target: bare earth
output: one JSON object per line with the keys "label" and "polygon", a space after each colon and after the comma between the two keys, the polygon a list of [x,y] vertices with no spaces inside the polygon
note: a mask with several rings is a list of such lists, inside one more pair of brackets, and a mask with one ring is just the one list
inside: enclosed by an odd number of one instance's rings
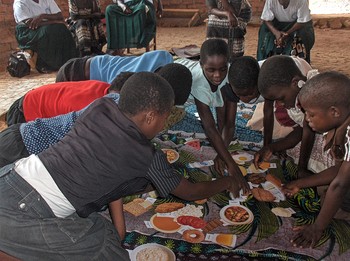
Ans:
{"label": "bare earth", "polygon": [[[340,29],[336,30],[315,28],[316,38],[316,42],[312,50],[311,57],[313,67],[319,69],[320,72],[328,70],[334,70],[342,72],[350,76],[350,48],[349,44],[350,34],[350,30]],[[0,73],[0,115],[6,111],[13,101],[20,97],[29,90],[48,83],[53,83],[55,79],[55,73],[44,75],[33,71],[30,75],[20,79],[11,77],[8,73],[4,72]],[[174,47],[182,47],[193,44],[200,46],[205,39],[206,29],[205,25],[189,28],[185,27],[177,27],[173,28],[165,27],[157,27],[157,49],[170,50]],[[248,26],[246,38],[246,50],[245,54],[255,57],[256,53],[258,32],[259,27],[253,26]],[[145,50],[131,49],[132,54],[139,54]],[[6,127],[3,121],[1,121],[4,117],[0,117],[0,130]]]}

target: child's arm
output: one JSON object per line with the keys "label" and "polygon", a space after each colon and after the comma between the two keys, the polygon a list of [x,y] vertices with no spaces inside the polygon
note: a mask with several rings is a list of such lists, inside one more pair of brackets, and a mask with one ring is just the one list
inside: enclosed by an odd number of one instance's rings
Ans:
{"label": "child's arm", "polygon": [[331,183],[334,179],[338,173],[339,167],[335,166],[333,166],[317,174],[310,176],[309,176],[292,181],[284,185],[283,186],[283,192],[288,196],[294,196],[300,189],[305,188],[320,186],[327,185]]}
{"label": "child's arm", "polygon": [[235,188],[234,195],[238,195],[240,189],[243,189],[244,192],[248,192],[249,188],[248,184],[244,179],[242,174],[240,170],[228,151],[222,138],[221,135],[217,129],[214,119],[209,107],[205,104],[196,99],[195,100],[196,106],[200,117],[202,121],[203,127],[207,136],[218,155],[225,163],[227,167],[228,173],[235,178],[237,183]]}
{"label": "child's arm", "polygon": [[255,152],[254,159],[254,164],[257,169],[259,168],[259,163],[265,160],[263,159],[271,157],[272,153],[269,149],[268,145],[272,142],[273,129],[274,123],[273,101],[267,100],[265,100],[263,110],[264,117],[263,118],[263,126],[264,132],[263,130],[264,142],[264,147],[256,153]]}
{"label": "child's arm", "polygon": [[323,233],[340,207],[345,194],[346,194],[350,186],[350,162],[344,161],[341,165],[338,172],[333,180],[330,184],[326,194],[325,199],[320,212],[316,219],[315,223],[307,227],[303,227],[299,233],[294,237],[292,241],[295,246],[306,247],[314,247],[315,245],[321,237]]}
{"label": "child's arm", "polygon": [[302,138],[303,128],[299,126],[295,126],[297,127],[294,127],[292,132],[291,132],[284,138],[269,145],[270,150],[274,153],[275,152],[283,151],[294,147],[300,142]]}
{"label": "child's arm", "polygon": [[[217,111],[217,119],[219,131],[220,132],[226,147],[227,148],[232,140],[234,136],[235,128],[235,122],[237,107],[237,103],[235,102],[230,101],[226,100],[225,102],[225,106],[222,108],[217,108],[216,113]],[[223,175],[225,167],[225,163],[218,155],[214,160],[214,166],[216,171]]]}
{"label": "child's arm", "polygon": [[119,199],[110,203],[109,204],[109,209],[112,221],[119,235],[121,240],[123,240],[125,236],[126,232],[126,228],[123,210],[123,203],[122,199]]}
{"label": "child's arm", "polygon": [[263,111],[264,115],[263,119],[264,137],[264,146],[266,146],[272,143],[272,139],[274,124],[274,109],[273,107],[274,101],[269,100],[265,100],[264,105]]}
{"label": "child's arm", "polygon": [[272,143],[273,124],[274,120],[273,101],[265,100],[264,107],[264,119],[263,123],[264,127],[264,147],[254,155],[254,164],[257,169],[259,162],[269,160],[273,153],[285,150],[293,147],[297,145],[300,141],[302,137],[302,129],[300,126],[294,127],[293,131],[284,138],[276,142]]}
{"label": "child's arm", "polygon": [[208,181],[193,183],[182,177],[179,185],[170,193],[180,198],[185,200],[192,201],[211,197],[218,193],[223,191],[228,190],[233,193],[237,190],[237,184],[236,179],[232,176],[225,176],[212,181]]}
{"label": "child's arm", "polygon": [[298,178],[304,177],[310,175],[311,173],[307,169],[308,163],[314,143],[315,137],[315,132],[309,127],[308,123],[304,120],[303,125],[303,130],[302,139],[301,143],[299,160],[298,167]]}

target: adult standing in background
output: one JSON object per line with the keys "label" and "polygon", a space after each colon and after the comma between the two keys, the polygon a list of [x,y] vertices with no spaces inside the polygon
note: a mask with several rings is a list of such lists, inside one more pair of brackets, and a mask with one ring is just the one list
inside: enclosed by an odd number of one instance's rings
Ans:
{"label": "adult standing in background", "polygon": [[[113,4],[107,6],[105,11],[106,17],[106,29],[108,38],[107,53],[114,55],[114,54],[119,55],[123,54],[125,48],[148,48],[150,41],[156,36],[156,13],[160,15],[162,12],[162,4],[160,0],[155,1],[151,0],[113,0]],[[154,3],[156,1],[157,11],[154,4]]]}
{"label": "adult standing in background", "polygon": [[[68,60],[74,57],[77,57],[78,53],[73,39],[71,34],[64,23],[64,20],[60,9],[57,5],[54,0],[15,0],[13,5],[14,13],[14,17],[17,24],[16,27],[16,39],[19,45],[19,48],[28,52],[32,58],[35,53],[38,56],[35,62],[35,66],[38,71],[42,73],[46,73],[57,70]],[[33,62],[31,65],[34,66]]]}
{"label": "adult standing in background", "polygon": [[81,58],[86,55],[97,54],[103,54],[102,49],[107,42],[102,22],[101,21],[104,17],[104,13],[101,12],[100,1],[98,0],[68,0],[70,17],[68,21],[69,21],[69,30],[73,33],[75,41],[80,53]]}
{"label": "adult standing in background", "polygon": [[230,56],[230,61],[235,57],[243,56],[244,52],[244,48],[246,29],[247,24],[251,18],[251,6],[248,0],[206,0],[209,15],[207,31],[207,39],[214,38],[224,39],[228,43]]}
{"label": "adult standing in background", "polygon": [[275,54],[283,54],[290,55],[293,48],[297,52],[295,54],[306,59],[306,61],[310,63],[310,52],[314,44],[315,38],[312,19],[309,7],[309,0],[266,0],[264,8],[261,17],[263,21],[259,31],[257,55],[257,60],[263,60]]}

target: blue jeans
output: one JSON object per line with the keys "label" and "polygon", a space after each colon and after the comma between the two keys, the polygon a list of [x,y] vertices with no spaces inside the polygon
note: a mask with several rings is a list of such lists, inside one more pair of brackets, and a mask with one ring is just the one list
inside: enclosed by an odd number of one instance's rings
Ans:
{"label": "blue jeans", "polygon": [[23,260],[117,260],[129,260],[129,256],[127,251],[121,247],[120,239],[117,232],[112,224],[102,216],[96,213],[91,214],[88,218],[81,218],[77,214],[73,214],[65,218],[59,218],[55,217],[51,209],[37,191],[30,186],[26,181],[13,170],[13,163],[0,169],[0,250],[8,254]]}

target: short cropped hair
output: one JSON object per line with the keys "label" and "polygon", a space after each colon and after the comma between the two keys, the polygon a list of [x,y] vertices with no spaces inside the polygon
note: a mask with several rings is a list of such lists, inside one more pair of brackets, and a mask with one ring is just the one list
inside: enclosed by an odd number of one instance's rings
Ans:
{"label": "short cropped hair", "polygon": [[350,78],[342,73],[332,71],[321,73],[313,77],[304,84],[299,93],[299,99],[309,104],[316,105],[321,108],[327,108],[331,106],[343,107],[350,107]]}
{"label": "short cropped hair", "polygon": [[157,113],[162,114],[169,112],[174,104],[174,93],[169,83],[162,77],[154,73],[150,72],[139,72],[131,76],[125,83],[120,93],[119,106],[120,110],[125,113],[132,116],[136,115],[142,111],[151,110],[155,110]]}
{"label": "short cropped hair", "polygon": [[229,52],[228,45],[224,40],[220,39],[206,39],[208,40],[204,41],[200,49],[200,63],[202,64],[206,63],[208,57],[211,56],[216,55],[220,55],[225,56],[228,60]]}
{"label": "short cropped hair", "polygon": [[135,74],[134,72],[121,72],[120,74],[116,76],[116,77],[112,82],[108,90],[108,92],[113,91],[120,92],[124,84],[128,78]]}
{"label": "short cropped hair", "polygon": [[266,60],[262,65],[259,75],[258,80],[258,88],[260,93],[263,94],[267,92],[272,87],[278,86],[281,87],[288,87],[292,83],[292,79],[297,76],[304,77],[294,61],[292,57],[285,55],[276,55],[266,59]]}
{"label": "short cropped hair", "polygon": [[175,96],[175,105],[183,105],[187,100],[189,96],[191,90],[192,82],[192,75],[189,69],[185,66],[181,64],[175,63],[171,63],[164,66],[157,71],[157,75],[158,74],[168,81],[168,83],[172,86]]}
{"label": "short cropped hair", "polygon": [[257,88],[258,83],[258,79],[260,67],[256,59],[250,56],[243,56],[234,58],[231,64],[229,69],[228,78],[230,85],[236,89],[243,90]]}

